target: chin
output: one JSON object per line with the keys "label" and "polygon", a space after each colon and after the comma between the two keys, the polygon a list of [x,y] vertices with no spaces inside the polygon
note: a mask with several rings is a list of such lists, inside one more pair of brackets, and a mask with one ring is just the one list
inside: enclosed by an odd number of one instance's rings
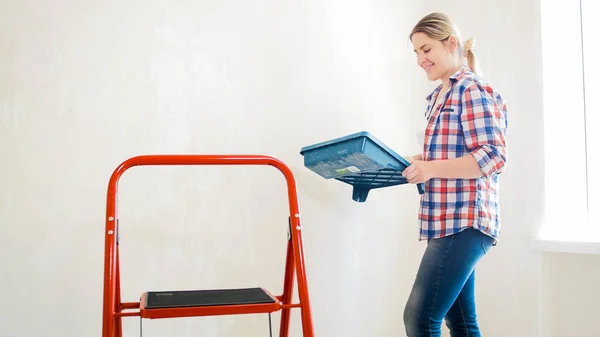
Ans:
{"label": "chin", "polygon": [[431,69],[434,71],[427,72],[429,71],[425,71],[426,76],[429,81],[435,81],[439,79],[440,77],[435,70],[436,69]]}
{"label": "chin", "polygon": [[426,75],[428,80],[432,81],[436,81],[440,79],[440,77],[435,74],[431,73],[433,74],[426,73],[428,74]]}

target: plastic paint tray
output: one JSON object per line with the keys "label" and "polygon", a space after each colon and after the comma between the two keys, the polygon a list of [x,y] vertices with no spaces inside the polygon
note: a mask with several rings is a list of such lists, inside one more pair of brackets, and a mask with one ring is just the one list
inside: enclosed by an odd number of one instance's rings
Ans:
{"label": "plastic paint tray", "polygon": [[[402,171],[408,167],[410,163],[366,131],[304,147],[300,152],[304,157],[304,166],[326,179],[335,179],[353,186],[353,200],[359,202],[366,201],[369,191],[373,189],[408,184],[407,179],[402,175]],[[417,184],[417,189],[420,195],[424,193],[424,184]]]}

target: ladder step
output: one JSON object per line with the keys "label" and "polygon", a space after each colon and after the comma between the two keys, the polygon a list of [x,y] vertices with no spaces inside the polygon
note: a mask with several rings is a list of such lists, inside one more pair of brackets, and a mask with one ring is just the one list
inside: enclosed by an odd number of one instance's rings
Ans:
{"label": "ladder step", "polygon": [[275,303],[276,299],[269,294],[262,288],[245,288],[241,289],[228,289],[206,290],[165,291],[156,291],[147,293],[145,306],[145,310],[173,308],[223,306],[231,306],[257,304]]}
{"label": "ladder step", "polygon": [[267,291],[262,288],[243,288],[238,289],[196,290],[172,291],[156,291],[143,293],[141,297],[140,306],[140,317],[151,319],[221,315],[253,314],[260,313],[270,313],[280,310],[282,304],[277,298]]}

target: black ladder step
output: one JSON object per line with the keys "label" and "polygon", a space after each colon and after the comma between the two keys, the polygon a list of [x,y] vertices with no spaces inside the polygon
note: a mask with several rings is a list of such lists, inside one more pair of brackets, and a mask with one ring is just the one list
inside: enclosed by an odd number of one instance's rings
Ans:
{"label": "black ladder step", "polygon": [[275,303],[276,299],[269,294],[262,288],[244,288],[240,289],[231,289],[199,290],[167,291],[152,291],[147,293],[145,308],[149,310],[154,309],[193,307],[220,306],[245,305]]}

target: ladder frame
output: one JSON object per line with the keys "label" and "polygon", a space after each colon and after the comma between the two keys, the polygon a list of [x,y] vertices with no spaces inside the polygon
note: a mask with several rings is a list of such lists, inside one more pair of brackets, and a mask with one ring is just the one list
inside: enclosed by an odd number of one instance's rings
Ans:
{"label": "ladder frame", "polygon": [[[143,319],[143,302],[121,302],[117,199],[119,179],[126,170],[136,166],[181,165],[261,165],[272,166],[278,169],[286,178],[290,214],[289,221],[289,235],[286,255],[283,294],[276,297],[276,305],[268,312],[281,310],[280,337],[287,337],[289,333],[290,321],[290,309],[298,307],[301,311],[303,337],[314,337],[314,333],[308,288],[297,190],[295,178],[289,167],[279,160],[269,156],[258,155],[164,155],[143,155],[130,158],[123,162],[113,171],[108,185],[105,224],[105,236],[102,337],[122,337],[122,318],[130,316],[139,316]],[[169,317],[198,317],[212,315],[261,313],[252,310],[252,305],[238,305],[230,307],[233,311],[223,312],[223,307],[215,306],[213,313],[207,313],[205,307],[202,314],[193,314],[193,308],[176,308]],[[294,287],[294,273],[297,276],[299,303],[292,303]],[[128,310],[135,310],[132,312],[124,312]]]}

